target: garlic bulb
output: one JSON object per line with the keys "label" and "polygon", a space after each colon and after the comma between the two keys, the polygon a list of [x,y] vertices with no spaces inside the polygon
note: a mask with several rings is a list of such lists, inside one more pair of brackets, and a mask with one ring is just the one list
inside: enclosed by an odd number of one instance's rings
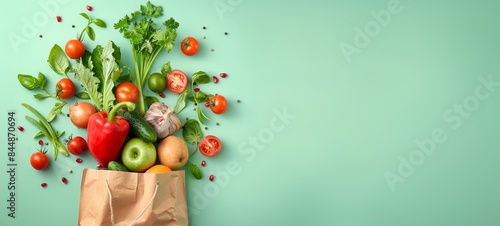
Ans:
{"label": "garlic bulb", "polygon": [[144,118],[154,129],[157,135],[158,139],[162,139],[174,133],[180,129],[182,125],[180,120],[175,113],[173,108],[170,107],[161,102],[154,102],[145,113]]}

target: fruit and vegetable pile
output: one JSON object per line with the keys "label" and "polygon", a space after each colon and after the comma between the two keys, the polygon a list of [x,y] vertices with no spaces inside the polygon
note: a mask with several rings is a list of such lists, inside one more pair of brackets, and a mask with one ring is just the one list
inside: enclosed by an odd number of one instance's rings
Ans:
{"label": "fruit and vegetable pile", "polygon": [[[196,38],[189,36],[177,42],[178,22],[171,18],[161,22],[157,22],[163,15],[163,8],[147,2],[136,11],[123,17],[113,24],[114,29],[130,42],[130,46],[120,48],[111,40],[104,45],[97,44],[91,50],[85,42],[95,41],[96,28],[104,29],[108,27],[105,21],[98,18],[92,18],[88,13],[80,13],[81,17],[86,20],[87,24],[76,37],[61,45],[55,43],[50,51],[47,61],[51,69],[61,78],[53,89],[47,86],[48,76],[40,72],[37,76],[18,74],[20,85],[34,93],[35,99],[51,99],[55,102],[53,108],[48,112],[41,112],[28,103],[21,103],[30,113],[24,117],[39,130],[33,135],[41,147],[31,155],[30,162],[34,169],[43,170],[61,154],[65,156],[79,156],[89,151],[100,169],[146,173],[163,173],[180,169],[187,165],[195,179],[202,179],[202,173],[198,165],[190,161],[190,156],[198,152],[207,157],[212,157],[218,154],[223,146],[221,140],[215,135],[203,135],[200,125],[211,119],[203,112],[209,110],[218,115],[223,114],[228,106],[227,100],[223,95],[204,93],[199,85],[219,82],[219,78],[226,78],[227,74],[223,71],[217,76],[209,76],[205,71],[198,71],[189,76],[180,69],[172,69],[170,61],[161,62],[162,57],[176,48],[176,42],[180,44],[177,48],[187,57],[196,55],[200,44]],[[77,128],[86,130],[86,137],[69,135],[53,127],[53,120],[68,120]],[[197,117],[183,120],[178,117],[190,102]],[[122,53],[127,48],[132,53],[133,65],[124,65]],[[169,106],[158,98],[165,98],[165,91],[177,98],[174,106]],[[53,148],[52,160],[46,149],[50,144]],[[160,71],[151,71],[152,67],[157,64],[162,65]],[[195,150],[190,152],[188,146],[194,146]],[[86,6],[88,12],[94,9],[90,6]],[[57,22],[61,22],[61,17],[57,16]],[[214,176],[210,175],[208,180],[213,180]],[[62,113],[67,108],[68,114]]]}

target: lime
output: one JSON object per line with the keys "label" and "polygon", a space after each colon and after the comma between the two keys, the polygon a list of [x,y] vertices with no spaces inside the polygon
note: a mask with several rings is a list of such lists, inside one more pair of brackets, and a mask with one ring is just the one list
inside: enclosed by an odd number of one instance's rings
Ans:
{"label": "lime", "polygon": [[160,73],[154,73],[150,75],[148,81],[148,86],[151,91],[156,92],[161,92],[165,89],[166,85],[166,77]]}

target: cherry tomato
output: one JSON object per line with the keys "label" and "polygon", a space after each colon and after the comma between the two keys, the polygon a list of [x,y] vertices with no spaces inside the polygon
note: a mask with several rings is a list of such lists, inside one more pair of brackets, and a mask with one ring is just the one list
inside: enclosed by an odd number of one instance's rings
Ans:
{"label": "cherry tomato", "polygon": [[75,136],[68,142],[67,147],[69,152],[74,155],[82,155],[88,148],[88,146],[86,140],[80,136]]}
{"label": "cherry tomato", "polygon": [[180,70],[173,70],[172,72],[167,75],[167,79],[166,88],[168,89],[172,92],[179,94],[181,93],[187,88],[188,84],[188,78],[185,73]]}
{"label": "cherry tomato", "polygon": [[210,108],[213,113],[217,114],[221,114],[225,112],[227,107],[227,102],[224,96],[220,95],[214,95],[210,100]]}
{"label": "cherry tomato", "polygon": [[180,46],[181,50],[185,55],[190,56],[194,55],[198,52],[199,46],[199,44],[197,40],[193,37],[187,37],[183,39]]}
{"label": "cherry tomato", "polygon": [[56,95],[64,99],[70,98],[75,94],[76,88],[74,84],[71,79],[66,78],[62,78],[56,85]]}
{"label": "cherry tomato", "polygon": [[65,46],[65,51],[67,56],[72,59],[77,59],[81,58],[84,54],[85,52],[85,48],[84,44],[80,41],[75,39],[72,39],[67,42]]}
{"label": "cherry tomato", "polygon": [[139,89],[131,82],[126,81],[121,83],[116,87],[115,94],[117,101],[120,102],[129,101],[134,103],[138,100],[139,96]]}
{"label": "cherry tomato", "polygon": [[44,152],[38,151],[34,153],[33,153],[30,158],[30,163],[34,169],[38,170],[42,170],[46,168],[49,164],[49,159],[47,155]]}
{"label": "cherry tomato", "polygon": [[213,135],[207,135],[207,136],[203,138],[200,142],[198,146],[199,149],[201,154],[205,156],[210,157],[214,156],[219,153],[222,147],[222,143],[219,138]]}

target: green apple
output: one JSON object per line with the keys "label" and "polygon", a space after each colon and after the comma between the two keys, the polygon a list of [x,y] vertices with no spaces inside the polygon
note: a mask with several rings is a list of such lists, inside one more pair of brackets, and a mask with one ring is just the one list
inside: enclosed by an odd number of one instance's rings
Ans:
{"label": "green apple", "polygon": [[130,170],[136,172],[143,172],[155,164],[157,157],[156,146],[152,143],[146,142],[139,138],[136,137],[131,139],[124,145],[121,156],[121,159],[124,165]]}

